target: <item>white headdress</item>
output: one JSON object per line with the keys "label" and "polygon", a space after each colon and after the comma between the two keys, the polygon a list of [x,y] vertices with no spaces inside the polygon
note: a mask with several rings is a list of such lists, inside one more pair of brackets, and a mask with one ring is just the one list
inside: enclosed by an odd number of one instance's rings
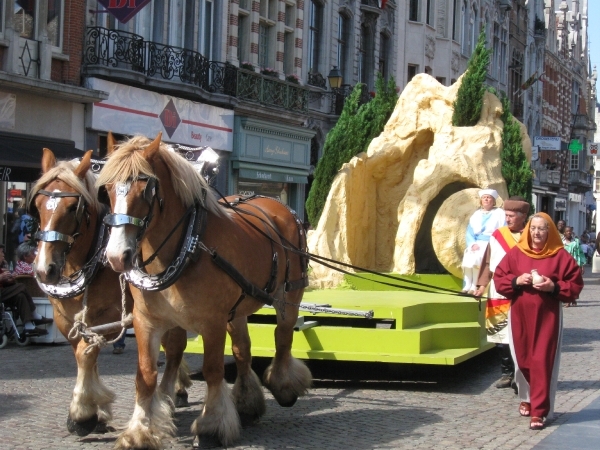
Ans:
{"label": "white headdress", "polygon": [[480,189],[478,193],[479,197],[481,198],[485,195],[489,195],[496,199],[498,198],[498,194],[496,190],[492,189]]}

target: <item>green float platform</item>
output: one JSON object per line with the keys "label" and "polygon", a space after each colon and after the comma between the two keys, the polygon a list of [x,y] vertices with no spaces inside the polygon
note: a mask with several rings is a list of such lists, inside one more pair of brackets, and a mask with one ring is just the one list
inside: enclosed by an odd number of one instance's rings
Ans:
{"label": "green float platform", "polygon": [[[300,312],[299,331],[295,332],[292,352],[295,357],[303,359],[448,365],[455,365],[494,347],[486,341],[485,318],[485,301],[480,304],[474,299],[439,293],[416,292],[378,284],[370,280],[374,276],[367,275],[368,280],[346,277],[346,289],[306,291],[302,304],[326,305],[335,310],[373,311],[373,318],[355,317],[341,314]],[[274,356],[275,309],[266,307],[249,318],[253,356],[266,357]],[[456,290],[460,289],[460,281],[451,276],[426,275],[410,277],[415,281]],[[188,341],[187,352],[203,353],[202,338],[193,338]],[[231,344],[228,337],[226,352],[231,355]]]}

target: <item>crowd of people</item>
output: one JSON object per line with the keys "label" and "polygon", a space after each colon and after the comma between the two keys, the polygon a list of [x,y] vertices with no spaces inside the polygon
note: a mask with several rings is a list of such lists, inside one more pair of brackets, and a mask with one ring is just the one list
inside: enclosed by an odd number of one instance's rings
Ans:
{"label": "crowd of people", "polygon": [[[501,209],[494,206],[498,195],[495,190],[485,189],[479,192],[481,207],[472,216],[467,227],[466,240],[467,244],[463,261],[463,292],[479,297],[487,293],[486,325],[489,341],[495,343],[499,350],[502,376],[495,387],[502,388],[513,388],[520,398],[518,413],[530,419],[529,427],[533,430],[544,429],[546,419],[552,418],[560,359],[562,332],[562,306],[574,306],[583,287],[584,268],[599,245],[586,229],[578,238],[562,219],[555,224],[546,213],[536,213],[527,221],[530,206],[523,197],[510,197],[503,205],[504,222],[492,221],[492,211]],[[481,257],[473,258],[474,249]],[[493,204],[486,198],[491,196],[494,200]],[[477,242],[476,250],[472,242]]]}

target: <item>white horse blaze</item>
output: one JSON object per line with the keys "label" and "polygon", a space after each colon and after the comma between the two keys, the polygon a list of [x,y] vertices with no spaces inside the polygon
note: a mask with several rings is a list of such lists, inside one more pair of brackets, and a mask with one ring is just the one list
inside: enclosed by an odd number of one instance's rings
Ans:
{"label": "white horse blaze", "polygon": [[[51,231],[53,227],[54,212],[55,212],[59,204],[62,199],[61,197],[52,197],[47,200],[46,204],[46,208],[52,212],[50,219],[46,225],[43,231]],[[48,267],[48,264],[52,262],[52,257],[46,254],[46,250],[47,244],[43,244],[38,252],[36,259],[36,267]],[[52,192],[61,192],[60,190],[56,189]]]}
{"label": "white horse blaze", "polygon": [[[107,258],[112,262],[119,262],[123,251],[127,249],[129,245],[129,241],[125,232],[125,226],[121,226],[119,227],[112,227],[108,243],[106,249]],[[117,183],[116,188],[115,187],[117,193],[114,210],[114,214],[123,214],[127,215],[128,211],[127,194],[129,190],[129,183]],[[113,268],[117,269],[114,265]]]}

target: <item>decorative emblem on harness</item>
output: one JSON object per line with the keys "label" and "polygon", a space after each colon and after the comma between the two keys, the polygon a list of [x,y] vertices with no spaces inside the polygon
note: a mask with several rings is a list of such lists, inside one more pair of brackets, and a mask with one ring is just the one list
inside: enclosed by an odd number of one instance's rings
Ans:
{"label": "decorative emblem on harness", "polygon": [[117,186],[116,191],[116,195],[119,196],[126,196],[128,193],[130,188],[130,184],[128,183],[119,183]]}

